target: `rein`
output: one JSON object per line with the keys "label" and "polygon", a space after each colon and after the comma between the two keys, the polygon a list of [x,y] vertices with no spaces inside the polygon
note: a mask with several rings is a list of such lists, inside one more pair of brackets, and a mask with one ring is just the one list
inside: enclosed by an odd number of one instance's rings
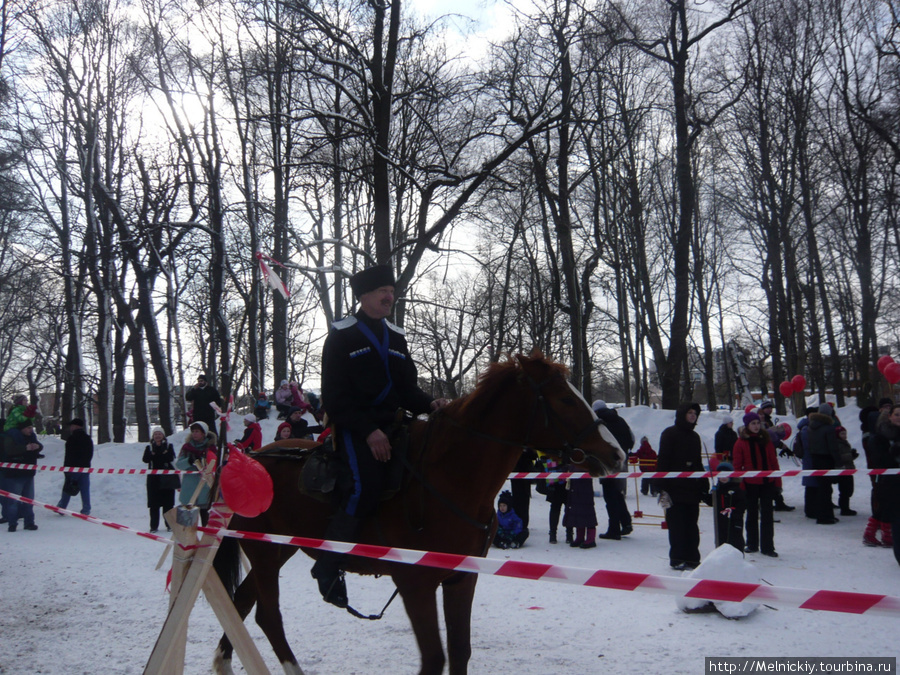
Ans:
{"label": "rein", "polygon": [[[544,427],[549,429],[564,437],[568,434],[564,432],[565,427],[558,415],[549,405],[543,393],[543,388],[551,381],[551,377],[540,383],[536,382],[528,375],[528,383],[535,394],[535,399],[530,416],[531,421],[523,442],[509,440],[468,427],[452,417],[446,416],[450,422],[470,435],[483,440],[487,440],[498,444],[532,450],[546,454],[558,455],[564,463],[583,464],[587,456],[578,445],[598,427],[602,425],[602,421],[597,418],[580,431],[570,440],[565,440],[560,447],[540,446],[533,445],[530,440],[539,411],[543,414]],[[580,452],[580,458],[576,458]]]}

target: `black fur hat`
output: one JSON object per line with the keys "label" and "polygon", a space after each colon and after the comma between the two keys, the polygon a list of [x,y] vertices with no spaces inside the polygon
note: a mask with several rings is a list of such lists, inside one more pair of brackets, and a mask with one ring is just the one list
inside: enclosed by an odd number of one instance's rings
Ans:
{"label": "black fur hat", "polygon": [[357,298],[364,294],[384,286],[395,286],[396,284],[392,268],[388,265],[378,265],[361,271],[351,277],[350,281],[350,285],[354,295]]}
{"label": "black fur hat", "polygon": [[506,504],[511,510],[513,507],[513,501],[511,492],[505,489],[500,495],[498,499],[498,504]]}

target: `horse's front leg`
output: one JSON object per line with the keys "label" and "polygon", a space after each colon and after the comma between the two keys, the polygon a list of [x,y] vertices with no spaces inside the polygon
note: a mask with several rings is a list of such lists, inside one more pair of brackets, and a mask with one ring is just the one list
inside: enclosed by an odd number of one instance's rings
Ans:
{"label": "horse's front leg", "polygon": [[436,595],[438,581],[417,569],[412,569],[393,576],[415,634],[421,657],[420,675],[439,675],[444,671],[445,657],[440,639]]}
{"label": "horse's front leg", "polygon": [[466,675],[468,671],[468,663],[471,656],[471,614],[478,575],[473,573],[459,573],[442,582],[444,615],[446,624],[450,675]]}

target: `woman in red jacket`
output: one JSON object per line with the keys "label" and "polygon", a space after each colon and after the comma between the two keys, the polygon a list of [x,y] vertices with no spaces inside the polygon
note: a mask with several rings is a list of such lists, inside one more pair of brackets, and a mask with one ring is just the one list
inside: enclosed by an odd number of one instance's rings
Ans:
{"label": "woman in red jacket", "polygon": [[[747,500],[746,509],[746,552],[751,553],[759,552],[770,557],[779,557],[774,548],[774,505],[781,483],[781,478],[744,477]],[[739,431],[739,437],[732,451],[734,469],[740,471],[779,470],[776,450],[767,433],[762,427],[761,419],[757,413],[751,412],[743,416],[744,425]]]}

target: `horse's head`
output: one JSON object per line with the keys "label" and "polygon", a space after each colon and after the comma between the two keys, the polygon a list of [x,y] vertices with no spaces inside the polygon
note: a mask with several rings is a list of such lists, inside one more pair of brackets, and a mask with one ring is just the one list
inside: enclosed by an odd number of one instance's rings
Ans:
{"label": "horse's head", "polygon": [[470,395],[457,400],[445,410],[454,423],[480,438],[519,448],[530,448],[555,457],[595,476],[618,471],[625,460],[625,455],[610,431],[604,427],[586,400],[568,380],[568,372],[563,365],[550,361],[536,351],[527,357],[520,355],[505,362],[495,363],[480,377],[478,385]]}
{"label": "horse's head", "polygon": [[620,470],[625,458],[625,454],[610,431],[600,422],[590,405],[576,388],[568,381],[568,372],[563,365],[549,361],[537,351],[528,357],[520,355],[515,358],[521,368],[521,377],[534,394],[534,406],[529,423],[531,427],[530,445],[548,454],[556,455],[564,462],[575,466],[596,476]]}

